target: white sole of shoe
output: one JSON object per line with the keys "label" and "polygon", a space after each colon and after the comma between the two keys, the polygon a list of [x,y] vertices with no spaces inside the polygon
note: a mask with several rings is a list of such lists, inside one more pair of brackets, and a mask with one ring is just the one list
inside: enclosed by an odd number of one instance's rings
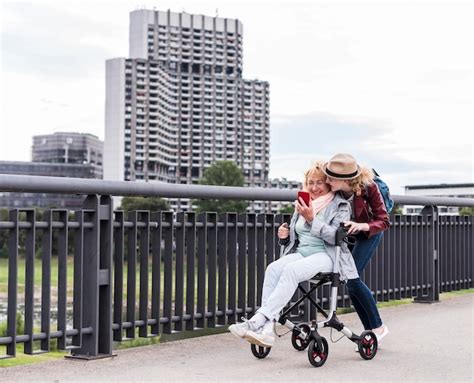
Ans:
{"label": "white sole of shoe", "polygon": [[274,340],[270,342],[266,342],[259,339],[251,334],[251,332],[250,332],[245,335],[245,338],[249,343],[265,347],[273,347],[274,343]]}

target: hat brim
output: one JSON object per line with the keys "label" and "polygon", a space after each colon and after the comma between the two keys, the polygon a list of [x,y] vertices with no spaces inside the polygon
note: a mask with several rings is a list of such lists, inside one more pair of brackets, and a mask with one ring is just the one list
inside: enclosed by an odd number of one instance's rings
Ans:
{"label": "hat brim", "polygon": [[327,169],[328,163],[328,162],[323,165],[323,166],[322,170],[325,175],[329,177],[334,179],[345,180],[351,180],[356,178],[361,174],[361,170],[358,164],[357,166],[357,170],[355,175],[353,174],[348,175],[331,172],[331,171]]}

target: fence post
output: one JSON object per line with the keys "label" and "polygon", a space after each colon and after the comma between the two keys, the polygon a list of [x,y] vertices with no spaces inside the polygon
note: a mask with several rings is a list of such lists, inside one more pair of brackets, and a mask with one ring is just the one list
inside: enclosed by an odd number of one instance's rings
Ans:
{"label": "fence post", "polygon": [[7,322],[7,336],[11,337],[11,342],[7,346],[6,354],[12,357],[16,357],[16,342],[17,322],[16,318],[17,312],[17,296],[18,274],[18,254],[19,232],[19,209],[13,209],[9,211],[9,220],[15,224],[9,235],[8,244],[8,299]]}
{"label": "fence post", "polygon": [[428,283],[431,287],[427,289],[428,295],[418,295],[414,300],[414,302],[421,303],[433,303],[439,301],[440,282],[439,257],[439,221],[438,206],[425,206],[421,213],[424,217],[427,224],[429,223],[426,230],[426,243],[428,247],[427,251],[428,255],[427,274],[428,272]]}
{"label": "fence post", "polygon": [[80,348],[73,349],[71,358],[85,359],[89,360],[113,356],[112,351],[112,292],[111,279],[112,257],[113,209],[113,204],[111,196],[88,195],[83,204],[84,217],[87,223],[91,222],[94,227],[84,229],[83,242],[83,320],[82,324],[84,329],[91,329],[92,333],[83,334],[82,344]]}

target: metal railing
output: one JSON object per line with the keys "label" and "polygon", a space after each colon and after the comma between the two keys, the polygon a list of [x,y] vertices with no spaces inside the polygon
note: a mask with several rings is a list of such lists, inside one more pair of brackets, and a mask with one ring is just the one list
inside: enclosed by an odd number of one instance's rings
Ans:
{"label": "metal railing", "polygon": [[[155,184],[41,177],[0,175],[0,191],[74,193],[86,195],[83,208],[72,215],[65,209],[49,209],[39,221],[34,209],[10,209],[7,221],[0,221],[0,232],[8,232],[8,280],[6,336],[0,337],[0,345],[6,345],[6,356],[15,356],[18,344],[24,343],[24,353],[35,353],[34,341],[39,341],[39,351],[50,351],[52,339],[57,339],[57,349],[70,349],[73,356],[81,358],[94,358],[112,355],[113,342],[176,332],[218,327],[234,323],[238,316],[251,315],[259,307],[265,267],[280,255],[275,232],[281,223],[289,220],[289,215],[273,214],[199,213],[134,211],[127,215],[122,211],[114,211],[112,195],[151,195],[165,197],[200,198],[230,198],[293,201],[297,191],[207,186]],[[437,205],[474,206],[473,199],[461,199],[394,196],[395,203],[425,205],[422,214],[413,216],[392,215],[392,223],[363,277],[379,301],[415,297],[417,301],[437,301],[440,292],[472,287],[473,217],[441,216],[437,214]],[[305,304],[293,314],[302,320],[313,318],[316,313]],[[41,268],[41,294],[35,284],[35,259],[39,255]],[[18,335],[16,312],[23,302],[24,331]],[[324,305],[329,295],[324,286],[314,296]],[[18,275],[24,261],[24,294],[20,289]],[[57,286],[52,286],[52,261],[57,263]],[[339,305],[348,306],[350,302],[341,288]],[[40,306],[40,322],[35,322],[35,306]],[[36,243],[38,230],[42,234],[40,243]],[[73,248],[72,257],[68,257],[68,248]],[[68,275],[73,277],[73,283],[68,282]],[[52,319],[52,313],[57,313],[57,319]]]}

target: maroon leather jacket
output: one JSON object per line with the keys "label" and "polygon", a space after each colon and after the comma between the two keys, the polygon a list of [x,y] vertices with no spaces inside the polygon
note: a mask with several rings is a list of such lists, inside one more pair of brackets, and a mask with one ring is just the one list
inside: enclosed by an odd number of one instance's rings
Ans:
{"label": "maroon leather jacket", "polygon": [[369,238],[378,233],[388,229],[390,226],[390,220],[382,197],[376,184],[372,183],[365,189],[363,189],[361,195],[359,196],[354,195],[354,211],[353,213],[354,221],[360,223],[368,223],[369,227],[369,232],[366,231],[362,232],[364,236]]}

